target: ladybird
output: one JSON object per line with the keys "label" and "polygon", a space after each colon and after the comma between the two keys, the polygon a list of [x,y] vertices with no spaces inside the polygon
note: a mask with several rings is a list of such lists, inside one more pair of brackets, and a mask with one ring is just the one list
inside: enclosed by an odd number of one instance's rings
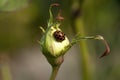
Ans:
{"label": "ladybird", "polygon": [[53,35],[56,40],[56,41],[61,42],[64,40],[65,40],[65,34],[61,31],[58,30],[54,32]]}

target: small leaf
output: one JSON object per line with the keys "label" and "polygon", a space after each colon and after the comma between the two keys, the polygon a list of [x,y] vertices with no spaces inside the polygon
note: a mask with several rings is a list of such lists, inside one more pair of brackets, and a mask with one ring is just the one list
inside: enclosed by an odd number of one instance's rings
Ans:
{"label": "small leaf", "polygon": [[99,57],[101,58],[109,54],[110,53],[110,49],[108,44],[106,40],[105,40],[103,36],[99,35],[93,36],[82,37],[78,34],[72,39],[71,44],[71,46],[75,44],[81,40],[84,39],[86,40],[89,39],[101,40],[104,44],[106,48],[106,49],[102,55]]}
{"label": "small leaf", "polygon": [[41,29],[43,33],[45,33],[45,29],[44,28],[40,26],[40,30]]}
{"label": "small leaf", "polygon": [[106,48],[105,52],[99,57],[101,58],[109,54],[110,53],[110,49],[108,43],[107,44],[106,40],[103,40],[104,45],[105,43]]}

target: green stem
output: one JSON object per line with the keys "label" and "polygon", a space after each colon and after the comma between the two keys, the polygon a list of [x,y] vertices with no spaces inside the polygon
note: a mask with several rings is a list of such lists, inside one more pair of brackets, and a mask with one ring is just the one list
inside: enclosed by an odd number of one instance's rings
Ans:
{"label": "green stem", "polygon": [[2,74],[3,80],[12,80],[10,70],[10,66],[5,64],[5,66],[4,64],[1,68],[2,70]]}
{"label": "green stem", "polygon": [[52,72],[50,78],[50,80],[55,80],[56,77],[60,67],[64,60],[64,57],[62,56],[60,56],[56,58],[47,58],[48,62],[51,64],[52,68]]}
{"label": "green stem", "polygon": [[52,73],[50,79],[51,80],[55,80],[56,77],[59,70],[60,66],[56,66],[54,67],[53,65],[52,69]]}
{"label": "green stem", "polygon": [[[82,77],[82,80],[92,80],[91,76],[92,78],[90,67],[91,69],[90,60],[89,52],[86,41],[81,40],[79,43],[81,53],[80,51],[80,53],[81,57],[80,55],[81,59],[80,57],[81,61],[81,68],[82,72],[81,70]],[[77,16],[74,20],[73,23],[75,31],[75,33],[79,33],[81,37],[82,36],[85,36],[86,35],[85,32],[84,26],[85,28],[84,23],[84,17],[83,19],[84,15],[79,15],[81,16]],[[80,6],[82,6],[78,2],[78,0],[76,0],[75,2],[74,0],[73,6],[76,10],[80,10],[78,9],[82,10],[82,11],[79,12],[83,13],[83,11],[81,8]]]}
{"label": "green stem", "polygon": [[[81,58],[82,63],[81,61],[82,65],[81,63],[82,70],[81,68],[82,72],[82,77],[83,79],[81,80],[91,80],[91,75],[90,66],[91,68],[90,63],[90,59],[89,52],[86,41],[80,41],[79,43],[81,54],[80,52]],[[76,33],[79,33],[80,32],[82,37],[83,35],[84,37],[85,33],[84,29],[83,20],[81,16],[80,18],[76,19],[75,24],[75,29]]]}
{"label": "green stem", "polygon": [[[2,77],[2,80],[12,80],[12,78],[10,68],[9,60],[9,56],[4,53],[0,55],[0,65],[1,63],[0,67],[0,71],[2,72],[0,72]],[[2,56],[2,57],[1,58],[1,56]],[[0,79],[1,80],[1,77]]]}

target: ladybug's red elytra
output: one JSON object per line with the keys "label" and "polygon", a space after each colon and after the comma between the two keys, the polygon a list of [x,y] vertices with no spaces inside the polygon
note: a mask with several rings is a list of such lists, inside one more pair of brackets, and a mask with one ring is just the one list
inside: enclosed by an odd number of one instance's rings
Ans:
{"label": "ladybug's red elytra", "polygon": [[54,32],[53,35],[56,40],[56,41],[61,42],[64,40],[65,40],[65,35],[62,31],[58,30]]}

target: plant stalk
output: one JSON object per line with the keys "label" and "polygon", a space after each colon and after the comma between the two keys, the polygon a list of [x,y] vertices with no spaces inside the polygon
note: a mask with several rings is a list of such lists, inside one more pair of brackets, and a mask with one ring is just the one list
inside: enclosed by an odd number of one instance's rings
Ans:
{"label": "plant stalk", "polygon": [[60,67],[64,60],[64,57],[62,56],[60,56],[56,58],[47,58],[48,62],[51,64],[52,68],[52,72],[50,78],[50,80],[55,80],[56,77]]}
{"label": "plant stalk", "polygon": [[56,67],[52,66],[52,72],[50,78],[50,80],[55,80],[56,77],[59,70],[60,66],[54,66]]}
{"label": "plant stalk", "polygon": [[[81,59],[82,63],[81,61],[81,66],[82,70],[81,68],[82,72],[82,80],[93,80],[91,78],[91,74],[90,67],[91,67],[90,63],[90,59],[89,52],[86,41],[82,41],[82,39],[79,43],[81,53],[80,51]],[[85,36],[84,25],[83,21],[83,17],[79,17],[79,18],[75,20],[75,32],[78,33],[80,32],[81,36]]]}
{"label": "plant stalk", "polygon": [[1,54],[0,55],[0,65],[1,63],[0,68],[0,77],[3,77],[1,78],[3,79],[0,78],[0,80],[8,80],[12,80],[11,72],[10,67],[9,60],[10,60],[8,55],[5,53]]}
{"label": "plant stalk", "polygon": [[[81,40],[80,42],[79,40],[80,51],[81,63],[80,67],[81,65],[81,73],[82,77],[81,75],[82,79],[83,80],[92,80],[92,74],[90,73],[92,73],[90,69],[91,68],[90,61],[89,51],[87,45],[86,41]],[[80,16],[79,14],[78,16],[74,18],[72,22],[73,22],[74,30],[75,28],[75,33],[79,33],[81,37],[82,36],[83,36],[87,35],[85,33],[84,18],[83,11],[82,9],[84,8],[80,8],[83,6],[80,6],[84,4],[80,3],[80,5],[78,0],[74,0],[76,1],[73,1],[73,7],[75,8],[72,8],[79,11],[80,9],[80,14],[79,12]]]}

